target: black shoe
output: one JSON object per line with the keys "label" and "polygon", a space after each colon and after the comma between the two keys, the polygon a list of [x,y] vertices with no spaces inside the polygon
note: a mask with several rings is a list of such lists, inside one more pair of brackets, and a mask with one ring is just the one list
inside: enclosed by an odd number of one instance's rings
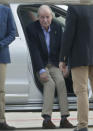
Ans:
{"label": "black shoe", "polygon": [[5,121],[4,123],[0,123],[0,130],[15,130],[16,128],[8,125]]}
{"label": "black shoe", "polygon": [[51,120],[46,120],[48,121],[44,120],[43,123],[42,128],[45,129],[55,129],[56,127]]}
{"label": "black shoe", "polygon": [[86,127],[84,128],[80,128],[82,129],[75,128],[74,131],[88,131],[88,128]]}
{"label": "black shoe", "polygon": [[63,122],[63,120],[60,121],[60,128],[74,128],[74,127],[66,118]]}

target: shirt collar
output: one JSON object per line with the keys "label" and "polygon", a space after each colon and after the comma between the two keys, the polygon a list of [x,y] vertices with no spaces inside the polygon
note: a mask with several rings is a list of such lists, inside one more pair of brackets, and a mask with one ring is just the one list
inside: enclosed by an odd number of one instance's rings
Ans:
{"label": "shirt collar", "polygon": [[[51,30],[50,25],[47,32],[49,33]],[[45,31],[44,27],[41,26],[44,32],[46,32],[46,29]]]}

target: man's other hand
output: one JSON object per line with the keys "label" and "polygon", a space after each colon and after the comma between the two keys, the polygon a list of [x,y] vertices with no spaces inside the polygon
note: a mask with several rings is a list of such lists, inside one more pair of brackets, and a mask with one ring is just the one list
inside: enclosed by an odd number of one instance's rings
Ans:
{"label": "man's other hand", "polygon": [[59,65],[60,70],[63,72],[63,75],[66,79],[68,77],[69,73],[69,72],[68,68],[64,62],[60,62]]}
{"label": "man's other hand", "polygon": [[60,62],[59,65],[60,70],[63,72],[66,70],[66,64],[64,62]]}
{"label": "man's other hand", "polygon": [[46,72],[44,72],[40,74],[40,78],[42,82],[47,82],[48,80],[48,76]]}

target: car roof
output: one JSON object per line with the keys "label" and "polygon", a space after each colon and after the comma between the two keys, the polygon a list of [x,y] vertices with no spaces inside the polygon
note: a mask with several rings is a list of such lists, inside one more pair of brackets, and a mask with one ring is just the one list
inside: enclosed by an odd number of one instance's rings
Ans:
{"label": "car roof", "polygon": [[16,3],[35,3],[33,4],[39,3],[43,3],[56,4],[93,4],[93,0],[0,0],[0,3],[3,4]]}

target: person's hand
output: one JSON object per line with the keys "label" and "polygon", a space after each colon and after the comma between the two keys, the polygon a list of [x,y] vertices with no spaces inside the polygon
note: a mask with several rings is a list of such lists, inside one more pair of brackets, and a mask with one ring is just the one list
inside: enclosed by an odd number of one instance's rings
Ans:
{"label": "person's hand", "polygon": [[48,76],[46,72],[44,72],[40,74],[40,78],[42,82],[47,82],[48,80]]}
{"label": "person's hand", "polygon": [[60,62],[59,65],[60,70],[63,72],[63,75],[66,79],[68,77],[69,73],[69,72],[68,68],[64,62]]}
{"label": "person's hand", "polygon": [[65,72],[66,68],[66,64],[64,62],[60,62],[59,65],[60,70],[63,72]]}
{"label": "person's hand", "polygon": [[64,78],[67,78],[69,75],[69,70],[67,65],[66,68],[63,73]]}

